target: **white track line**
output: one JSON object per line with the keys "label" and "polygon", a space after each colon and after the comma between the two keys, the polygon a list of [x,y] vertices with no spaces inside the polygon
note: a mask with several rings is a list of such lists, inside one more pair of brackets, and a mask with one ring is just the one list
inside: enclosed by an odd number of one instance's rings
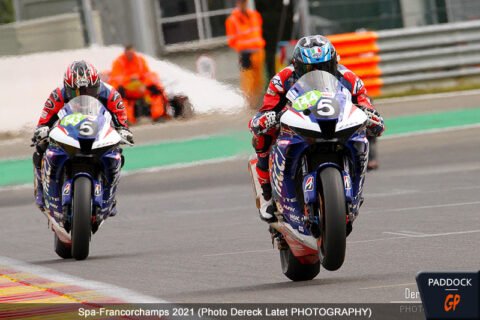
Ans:
{"label": "white track line", "polygon": [[169,303],[166,301],[155,297],[144,295],[128,289],[101,282],[88,280],[62,273],[56,270],[35,265],[9,258],[0,256],[0,265],[11,267],[16,270],[32,274],[57,282],[66,284],[77,285],[90,290],[93,290],[101,294],[106,296],[120,299],[125,301],[128,303]]}
{"label": "white track line", "polygon": [[473,201],[475,202],[470,202],[450,203],[438,205],[419,206],[413,207],[397,208],[393,209],[375,210],[368,211],[363,214],[375,213],[382,212],[380,213],[389,212],[399,212],[415,210],[426,209],[441,208],[450,207],[461,206],[476,205],[480,204],[480,201]]}
{"label": "white track line", "polygon": [[407,286],[416,285],[416,283],[402,283],[404,284],[400,284],[386,285],[380,286],[366,287],[360,288],[361,290],[376,289],[389,288],[396,287]]}

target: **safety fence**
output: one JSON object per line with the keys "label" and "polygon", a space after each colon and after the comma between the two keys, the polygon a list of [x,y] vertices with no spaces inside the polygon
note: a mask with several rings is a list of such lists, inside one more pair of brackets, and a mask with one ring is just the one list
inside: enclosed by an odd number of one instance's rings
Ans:
{"label": "safety fence", "polygon": [[[384,93],[389,92],[388,88],[400,85],[412,87],[415,83],[442,80],[455,79],[474,76],[480,76],[480,20],[466,22],[443,24],[403,29],[396,29],[376,32],[366,31],[327,36],[335,47],[340,57],[340,63],[350,69],[362,78],[371,96],[376,97],[380,96]],[[296,41],[279,42],[276,59],[277,69],[287,65],[290,61]]]}

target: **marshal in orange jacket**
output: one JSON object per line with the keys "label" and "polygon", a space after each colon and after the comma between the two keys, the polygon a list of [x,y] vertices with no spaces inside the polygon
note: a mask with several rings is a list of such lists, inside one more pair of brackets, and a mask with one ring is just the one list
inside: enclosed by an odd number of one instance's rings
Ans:
{"label": "marshal in orange jacket", "polygon": [[147,86],[159,83],[158,77],[152,72],[149,69],[145,59],[140,55],[134,52],[131,60],[128,59],[125,53],[117,58],[113,63],[112,69],[110,75],[110,82],[116,89],[120,86],[125,86],[129,84],[132,80],[139,80]]}
{"label": "marshal in orange jacket", "polygon": [[261,16],[257,11],[249,9],[243,12],[237,8],[233,10],[233,11],[226,21],[226,32],[229,46],[238,52],[248,50],[257,50],[265,48],[265,41],[262,36],[262,20]]}

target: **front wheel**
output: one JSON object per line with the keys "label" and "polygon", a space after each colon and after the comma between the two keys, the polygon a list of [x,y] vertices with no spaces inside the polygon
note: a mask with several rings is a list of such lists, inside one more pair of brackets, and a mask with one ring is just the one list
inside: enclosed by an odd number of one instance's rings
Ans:
{"label": "front wheel", "polygon": [[286,277],[293,281],[304,281],[311,280],[319,274],[320,270],[320,262],[318,261],[313,264],[303,264],[294,256],[289,247],[285,249],[280,250],[280,257],[281,261],[282,271]]}
{"label": "front wheel", "polygon": [[72,256],[77,260],[83,260],[87,258],[89,253],[89,246],[91,235],[92,200],[92,182],[86,177],[80,177],[75,180],[74,185],[73,206],[72,210],[73,214],[72,237]]}
{"label": "front wheel", "polygon": [[344,262],[346,247],[346,203],[342,175],[338,169],[331,167],[327,167],[321,171],[319,176],[321,183],[319,214],[322,232],[322,242],[320,252],[322,266],[329,271],[334,271],[340,268]]}

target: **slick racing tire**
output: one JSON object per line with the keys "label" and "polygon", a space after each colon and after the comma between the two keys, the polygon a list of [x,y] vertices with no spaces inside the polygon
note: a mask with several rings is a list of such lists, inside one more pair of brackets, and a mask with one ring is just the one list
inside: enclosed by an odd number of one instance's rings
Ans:
{"label": "slick racing tire", "polygon": [[72,258],[71,245],[68,245],[62,242],[54,232],[54,247],[55,251],[60,258],[67,259]]}
{"label": "slick racing tire", "polygon": [[320,250],[320,259],[323,267],[330,271],[338,270],[342,265],[344,261],[346,248],[346,203],[342,175],[338,169],[331,167],[327,167],[320,172],[320,196],[319,215],[321,223],[321,231],[322,240]]}
{"label": "slick racing tire", "polygon": [[288,246],[288,248],[280,250],[280,256],[282,271],[286,277],[293,281],[305,281],[314,279],[318,275],[320,271],[320,260],[313,264],[303,264],[299,262]]}
{"label": "slick racing tire", "polygon": [[72,256],[77,260],[83,260],[87,258],[89,253],[89,247],[91,235],[92,198],[92,182],[86,177],[78,177],[74,183],[73,207],[72,208],[73,215],[72,236]]}

